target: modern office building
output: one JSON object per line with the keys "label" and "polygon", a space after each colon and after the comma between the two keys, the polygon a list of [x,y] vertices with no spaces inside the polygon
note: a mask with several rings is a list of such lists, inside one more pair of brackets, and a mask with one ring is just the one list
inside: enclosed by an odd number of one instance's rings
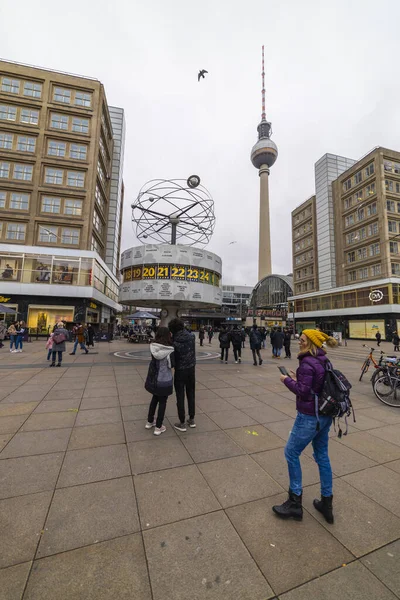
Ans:
{"label": "modern office building", "polygon": [[299,294],[306,292],[315,291],[318,287],[317,236],[316,207],[316,196],[314,195],[304,202],[292,212],[293,261],[293,277],[294,293]]}
{"label": "modern office building", "polygon": [[124,120],[122,109],[108,107],[104,86],[97,80],[0,60],[0,297],[18,312],[19,318],[27,321],[29,327],[44,333],[61,317],[68,322],[80,320],[98,324],[111,322],[120,306],[118,302],[119,271],[118,264],[123,195],[122,168],[123,164]]}
{"label": "modern office building", "polygon": [[[319,217],[319,206],[316,202],[317,246],[313,248],[314,258],[318,265],[318,285],[314,290],[297,287],[296,270],[297,227],[293,224],[293,249],[295,276],[294,312],[298,329],[318,325],[327,330],[338,331],[349,337],[360,338],[373,338],[379,329],[383,338],[389,338],[395,329],[400,331],[400,256],[399,252],[400,228],[400,153],[378,146],[357,162],[349,161],[353,164],[332,181],[330,193],[332,200],[333,219],[330,234],[333,244],[333,253],[320,242],[318,223],[325,220]],[[321,252],[328,258],[321,271]],[[299,208],[292,212],[292,219],[298,215]]]}

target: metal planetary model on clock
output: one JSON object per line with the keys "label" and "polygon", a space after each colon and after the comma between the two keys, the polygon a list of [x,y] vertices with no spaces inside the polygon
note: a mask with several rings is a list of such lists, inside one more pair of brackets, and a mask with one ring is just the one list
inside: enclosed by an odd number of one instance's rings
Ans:
{"label": "metal planetary model on clock", "polygon": [[153,180],[146,183],[141,189],[132,207],[132,220],[137,238],[144,244],[124,251],[121,256],[121,271],[123,279],[120,294],[121,303],[138,307],[161,308],[161,322],[164,326],[173,318],[193,309],[219,307],[222,302],[221,276],[222,272],[222,262],[220,257],[204,248],[211,238],[215,225],[214,202],[208,190],[201,185],[200,178],[196,175],[192,175],[186,180]]}

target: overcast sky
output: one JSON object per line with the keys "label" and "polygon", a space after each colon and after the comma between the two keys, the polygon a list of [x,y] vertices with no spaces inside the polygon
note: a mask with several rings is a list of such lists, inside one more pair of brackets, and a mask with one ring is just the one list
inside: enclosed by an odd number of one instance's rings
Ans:
{"label": "overcast sky", "polygon": [[[266,47],[266,95],[267,119],[271,121],[279,156],[270,174],[270,198],[273,272],[286,274],[292,271],[290,211],[314,193],[314,164],[326,151],[357,159],[379,144],[400,151],[400,77],[398,73],[400,2],[396,0],[302,0],[203,0],[197,3],[192,0],[84,0],[59,3],[48,0],[0,0],[0,57],[7,59],[95,77],[104,83],[109,104],[124,107],[127,127],[124,176],[126,188],[122,250],[138,244],[132,229],[130,205],[145,181],[155,178],[184,178],[196,172],[214,197],[217,220],[216,230],[208,248],[223,257],[223,283],[254,285],[257,281],[259,177],[248,156],[256,139],[261,113],[261,45]],[[197,83],[197,72],[201,67],[209,71],[207,79]]]}

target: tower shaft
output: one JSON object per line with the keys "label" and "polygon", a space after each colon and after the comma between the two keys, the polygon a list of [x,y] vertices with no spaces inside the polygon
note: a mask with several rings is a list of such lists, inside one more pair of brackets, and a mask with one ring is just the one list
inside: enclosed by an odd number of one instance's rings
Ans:
{"label": "tower shaft", "polygon": [[271,254],[270,229],[269,195],[269,169],[267,165],[262,165],[259,170],[260,184],[260,200],[259,223],[259,249],[258,272],[258,278],[259,282],[263,278],[272,273]]}

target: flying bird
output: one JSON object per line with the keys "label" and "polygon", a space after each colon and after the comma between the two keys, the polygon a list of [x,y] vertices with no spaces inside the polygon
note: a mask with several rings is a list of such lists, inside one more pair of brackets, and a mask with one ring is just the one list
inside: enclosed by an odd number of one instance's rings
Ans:
{"label": "flying bird", "polygon": [[204,79],[205,77],[206,72],[208,75],[208,71],[207,71],[203,69],[199,71],[198,76],[198,80],[199,82],[202,77]]}
{"label": "flying bird", "polygon": [[236,244],[237,242],[238,241],[233,241],[228,244],[229,245]]}

